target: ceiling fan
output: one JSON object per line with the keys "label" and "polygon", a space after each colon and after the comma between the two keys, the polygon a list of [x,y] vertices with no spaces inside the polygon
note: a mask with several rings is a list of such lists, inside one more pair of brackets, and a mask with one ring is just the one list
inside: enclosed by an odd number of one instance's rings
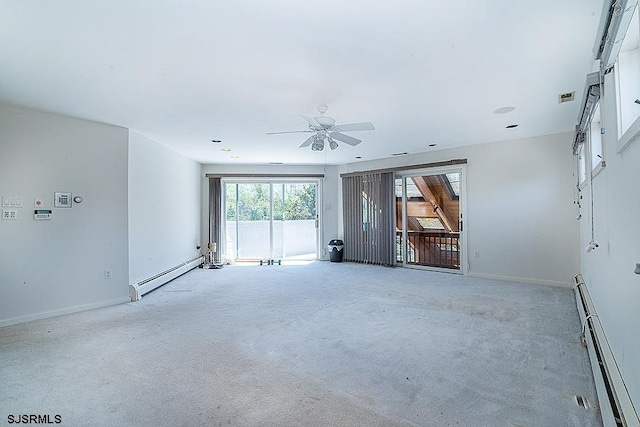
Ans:
{"label": "ceiling fan", "polygon": [[328,108],[326,105],[317,105],[317,111],[321,114],[317,117],[312,118],[305,116],[300,116],[308,122],[309,129],[307,130],[276,132],[268,132],[267,135],[294,133],[314,133],[310,137],[301,144],[298,148],[303,148],[311,145],[312,151],[322,151],[327,143],[332,151],[338,147],[336,140],[354,146],[362,141],[342,133],[347,132],[371,130],[375,130],[374,125],[369,122],[335,125],[335,119],[324,115]]}

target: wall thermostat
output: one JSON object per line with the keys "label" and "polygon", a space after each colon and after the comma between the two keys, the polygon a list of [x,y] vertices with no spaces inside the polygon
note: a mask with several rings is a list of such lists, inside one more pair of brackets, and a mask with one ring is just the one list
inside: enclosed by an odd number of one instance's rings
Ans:
{"label": "wall thermostat", "polygon": [[54,207],[59,208],[71,208],[72,206],[72,195],[71,193],[63,192],[55,192],[54,195]]}

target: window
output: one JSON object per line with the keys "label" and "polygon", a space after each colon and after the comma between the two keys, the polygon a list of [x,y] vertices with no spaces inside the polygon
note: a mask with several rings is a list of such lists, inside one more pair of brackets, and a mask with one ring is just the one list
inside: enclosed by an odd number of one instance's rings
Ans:
{"label": "window", "polygon": [[640,26],[637,7],[636,9],[619,52],[616,69],[617,85],[619,138],[622,138],[627,131],[631,128],[640,116],[640,105],[634,101],[640,98]]}
{"label": "window", "polygon": [[[406,182],[407,199],[416,198],[421,198],[422,195],[416,185],[412,182]],[[402,179],[398,179],[396,182],[396,197],[402,199]]]}
{"label": "window", "polygon": [[600,108],[601,76],[599,72],[595,72],[587,75],[582,105],[582,110],[580,114],[573,145],[573,152],[577,159],[577,166],[579,186],[584,184],[588,173],[597,167],[603,165],[602,161],[603,157],[603,141],[601,133],[601,115]]}
{"label": "window", "polygon": [[601,119],[600,106],[598,103],[590,123],[588,135],[589,137],[589,145],[591,156],[591,167],[593,171],[599,166],[601,166],[603,158],[603,140],[601,132]]}
{"label": "window", "polygon": [[453,199],[459,198],[460,186],[460,173],[445,173],[446,178],[446,182],[449,190]]}
{"label": "window", "polygon": [[586,161],[585,148],[585,144],[581,144],[578,148],[577,155],[578,168],[578,172],[579,186],[583,186],[586,181]]}
{"label": "window", "polygon": [[425,229],[431,229],[444,230],[445,228],[439,218],[427,218],[419,217],[415,219],[417,220],[417,222]]}

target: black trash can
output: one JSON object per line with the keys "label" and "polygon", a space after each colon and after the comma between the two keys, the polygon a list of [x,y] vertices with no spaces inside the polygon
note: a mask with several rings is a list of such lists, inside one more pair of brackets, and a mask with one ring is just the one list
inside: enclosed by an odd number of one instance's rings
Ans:
{"label": "black trash can", "polygon": [[330,257],[330,262],[343,262],[344,244],[342,240],[332,239],[328,245]]}

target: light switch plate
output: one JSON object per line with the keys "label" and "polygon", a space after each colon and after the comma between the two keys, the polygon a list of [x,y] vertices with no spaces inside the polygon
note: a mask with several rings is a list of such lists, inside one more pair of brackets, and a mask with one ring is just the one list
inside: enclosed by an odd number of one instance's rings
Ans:
{"label": "light switch plate", "polygon": [[18,216],[18,211],[15,209],[2,209],[2,219],[5,220],[17,220]]}
{"label": "light switch plate", "polygon": [[2,207],[6,207],[15,208],[13,207],[21,208],[23,205],[23,201],[22,197],[10,196],[3,196],[2,199]]}

